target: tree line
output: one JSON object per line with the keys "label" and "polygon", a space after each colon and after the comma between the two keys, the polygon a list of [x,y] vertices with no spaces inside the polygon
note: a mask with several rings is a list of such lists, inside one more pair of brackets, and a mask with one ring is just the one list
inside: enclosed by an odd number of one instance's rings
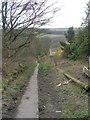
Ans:
{"label": "tree line", "polygon": [[84,59],[90,57],[90,2],[88,2],[86,11],[85,14],[86,12],[86,17],[81,25],[82,26],[78,28],[76,34],[73,27],[67,28],[69,29],[65,32],[65,36],[67,40],[70,44],[68,47],[67,45],[65,49],[68,54],[67,56],[71,59],[72,59],[76,60],[80,58]]}

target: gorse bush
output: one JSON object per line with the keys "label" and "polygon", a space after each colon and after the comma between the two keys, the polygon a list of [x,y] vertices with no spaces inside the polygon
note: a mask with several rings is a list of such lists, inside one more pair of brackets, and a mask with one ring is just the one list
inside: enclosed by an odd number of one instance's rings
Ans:
{"label": "gorse bush", "polygon": [[70,53],[70,42],[66,41],[67,42],[60,42],[61,48],[63,52],[63,57],[68,57],[68,56]]}

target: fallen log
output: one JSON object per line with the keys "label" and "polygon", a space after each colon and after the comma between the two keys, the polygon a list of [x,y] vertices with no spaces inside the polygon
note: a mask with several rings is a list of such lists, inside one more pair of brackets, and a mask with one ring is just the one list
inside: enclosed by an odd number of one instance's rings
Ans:
{"label": "fallen log", "polygon": [[71,80],[79,85],[86,90],[90,89],[88,88],[90,87],[77,79],[71,76],[61,69],[57,68],[56,69],[63,74],[66,78]]}

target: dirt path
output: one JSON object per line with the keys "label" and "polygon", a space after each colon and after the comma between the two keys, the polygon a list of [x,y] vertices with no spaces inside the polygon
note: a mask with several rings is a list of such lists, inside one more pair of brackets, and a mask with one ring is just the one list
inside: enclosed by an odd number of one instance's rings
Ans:
{"label": "dirt path", "polygon": [[53,79],[56,80],[55,78],[56,76],[54,77],[53,75],[55,74],[50,74],[50,71],[44,72],[43,70],[39,70],[38,79],[39,79],[38,83],[39,97],[39,118],[60,118],[61,112],[61,107],[59,102],[58,102],[59,100],[57,92],[54,90],[54,84],[52,82]]}
{"label": "dirt path", "polygon": [[18,108],[15,118],[38,118],[38,91],[37,80],[38,68],[38,64],[33,74],[27,87],[26,91],[21,100],[21,102]]}

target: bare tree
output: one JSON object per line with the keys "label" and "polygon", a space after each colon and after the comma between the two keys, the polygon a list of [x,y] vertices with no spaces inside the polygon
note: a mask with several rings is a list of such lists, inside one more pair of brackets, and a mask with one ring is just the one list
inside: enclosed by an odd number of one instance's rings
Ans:
{"label": "bare tree", "polygon": [[[54,8],[54,3],[53,3],[49,5],[47,5],[47,1],[49,0],[31,0],[23,1],[25,0],[21,1],[11,0],[7,0],[4,2],[2,2],[2,22],[3,26],[2,24],[3,30],[3,40],[4,46],[2,47],[6,47],[6,45],[8,49],[14,50],[18,48],[19,49],[23,47],[23,46],[27,46],[31,43],[30,36],[30,34],[27,38],[24,42],[25,43],[23,43],[18,46],[11,48],[10,49],[10,45],[12,45],[14,41],[18,40],[17,37],[21,35],[24,31],[28,29],[28,30],[32,30],[33,31],[33,28],[38,27],[39,27],[48,23],[53,17],[53,16],[58,10],[55,6]],[[31,27],[32,29],[30,29]]]}
{"label": "bare tree", "polygon": [[87,6],[85,12],[86,16],[87,17],[83,18],[83,22],[82,22],[81,26],[88,26],[88,25],[90,22],[90,1],[86,4]]}

